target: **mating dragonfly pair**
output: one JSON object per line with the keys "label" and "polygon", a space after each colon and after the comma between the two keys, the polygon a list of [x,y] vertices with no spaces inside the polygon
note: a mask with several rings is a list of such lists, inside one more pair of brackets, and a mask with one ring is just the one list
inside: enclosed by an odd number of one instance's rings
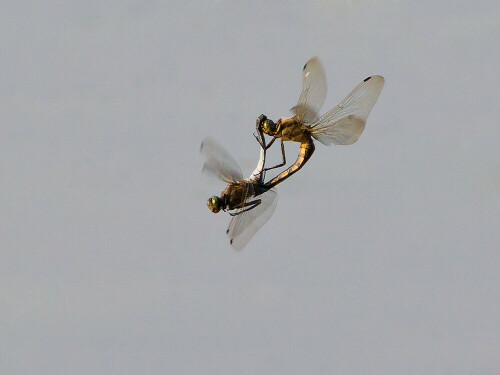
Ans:
{"label": "mating dragonfly pair", "polygon": [[[212,196],[207,203],[210,210],[215,213],[221,210],[226,211],[232,216],[227,232],[231,245],[238,250],[243,249],[251,238],[271,218],[277,203],[277,193],[274,187],[301,169],[310,158],[315,150],[314,139],[326,145],[349,145],[355,143],[365,128],[367,118],[383,89],[384,77],[376,75],[367,78],[351,91],[343,101],[324,115],[319,116],[319,112],[325,101],[327,90],[326,75],[319,59],[315,57],[309,60],[304,66],[302,72],[302,89],[297,105],[290,109],[294,116],[290,118],[282,118],[275,122],[262,115],[257,119],[255,137],[260,145],[260,157],[256,168],[248,179],[244,179],[238,163],[213,139],[207,138],[202,142],[201,151],[207,157],[202,171],[215,175],[228,184],[220,196]],[[300,142],[300,151],[295,163],[267,182],[264,181],[266,171],[285,166],[286,160],[284,141]],[[282,163],[269,168],[265,168],[266,151],[278,137],[281,141]],[[264,133],[273,138],[266,144]]]}

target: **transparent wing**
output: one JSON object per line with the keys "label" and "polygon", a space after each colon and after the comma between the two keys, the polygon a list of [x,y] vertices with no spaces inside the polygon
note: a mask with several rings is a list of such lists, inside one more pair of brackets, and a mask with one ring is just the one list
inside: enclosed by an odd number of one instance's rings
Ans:
{"label": "transparent wing", "polygon": [[351,92],[341,103],[315,121],[314,123],[309,125],[313,137],[322,143],[326,145],[334,144],[339,145],[349,145],[355,143],[364,130],[367,118],[370,112],[377,100],[382,90],[385,81],[383,77],[375,75],[367,78],[355,88]]}
{"label": "transparent wing", "polygon": [[317,57],[313,57],[304,65],[302,73],[302,90],[297,105],[290,110],[304,123],[312,123],[318,118],[318,114],[325,101],[327,92],[327,86],[326,75],[321,63]]}
{"label": "transparent wing", "polygon": [[227,183],[237,182],[243,180],[241,169],[237,162],[232,158],[226,150],[213,139],[208,137],[203,140],[199,151],[204,154],[206,158],[202,171],[206,173],[214,175]]}
{"label": "transparent wing", "polygon": [[260,199],[261,203],[253,209],[232,217],[227,232],[230,242],[234,249],[238,250],[242,250],[259,229],[266,223],[273,214],[277,204],[277,192],[273,189],[266,192],[256,197],[249,197],[248,202],[252,201],[256,199]]}

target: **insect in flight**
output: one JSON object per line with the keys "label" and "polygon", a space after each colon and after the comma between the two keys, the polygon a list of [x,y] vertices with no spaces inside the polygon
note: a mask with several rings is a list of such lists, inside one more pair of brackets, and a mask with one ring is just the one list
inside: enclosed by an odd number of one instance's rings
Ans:
{"label": "insect in flight", "polygon": [[304,66],[302,73],[302,90],[297,105],[291,109],[294,116],[290,118],[281,118],[275,123],[262,114],[259,118],[257,127],[273,138],[265,148],[269,148],[277,138],[281,138],[281,145],[283,162],[275,167],[280,167],[286,165],[286,160],[283,141],[292,141],[301,143],[298,157],[295,163],[272,179],[263,185],[269,189],[281,182],[302,168],[312,155],[315,149],[313,138],[326,145],[349,145],[356,142],[364,129],[368,115],[376,102],[383,88],[384,80],[382,76],[375,75],[367,78],[351,91],[341,103],[322,116],[318,114],[326,99],[327,87],[325,72],[318,58],[313,56]]}
{"label": "insect in flight", "polygon": [[[258,135],[255,136],[261,145],[260,158],[256,168],[248,179],[243,179],[241,169],[236,161],[214,140],[206,137],[202,142],[200,151],[205,155],[206,161],[203,167],[204,172],[214,175],[228,184],[219,196],[214,196],[208,199],[207,205],[212,212],[216,213],[221,210],[229,212],[232,217],[226,232],[230,240],[230,244],[237,250],[243,249],[256,232],[267,222],[274,212],[278,200],[276,190],[264,187],[264,168],[266,153],[266,147],[262,130],[257,129]],[[259,126],[260,117],[256,123]]]}

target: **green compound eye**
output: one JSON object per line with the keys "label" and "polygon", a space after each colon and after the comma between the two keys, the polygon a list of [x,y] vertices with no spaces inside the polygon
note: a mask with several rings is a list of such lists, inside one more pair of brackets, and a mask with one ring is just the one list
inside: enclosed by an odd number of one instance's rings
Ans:
{"label": "green compound eye", "polygon": [[271,120],[267,119],[263,122],[263,124],[262,128],[265,133],[269,135],[274,135],[276,132],[277,125]]}
{"label": "green compound eye", "polygon": [[220,210],[220,199],[218,196],[214,196],[210,198],[209,198],[207,202],[207,205],[210,210],[215,213],[219,212]]}

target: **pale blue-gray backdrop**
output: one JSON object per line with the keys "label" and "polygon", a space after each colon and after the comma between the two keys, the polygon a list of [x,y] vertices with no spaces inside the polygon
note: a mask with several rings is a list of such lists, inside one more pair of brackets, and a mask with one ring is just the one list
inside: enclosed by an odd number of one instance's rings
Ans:
{"label": "pale blue-gray backdrop", "polygon": [[[499,128],[500,38],[500,7],[498,1],[310,1],[299,2],[227,1],[77,1],[3,1],[0,14],[0,374],[496,374],[500,373],[500,132]],[[225,236],[229,215],[209,213],[205,200],[224,187],[201,175],[200,141],[209,134],[220,141],[249,174],[258,159],[258,147],[252,135],[256,117],[263,112],[274,119],[288,115],[300,92],[301,66],[313,55],[321,57],[330,85],[324,109],[334,106],[367,75],[382,74],[387,82],[361,139],[353,146],[328,147],[318,144],[315,155],[302,171],[279,187],[280,200],[274,216],[241,253],[232,252]],[[289,162],[294,160],[297,146],[289,146]]]}

